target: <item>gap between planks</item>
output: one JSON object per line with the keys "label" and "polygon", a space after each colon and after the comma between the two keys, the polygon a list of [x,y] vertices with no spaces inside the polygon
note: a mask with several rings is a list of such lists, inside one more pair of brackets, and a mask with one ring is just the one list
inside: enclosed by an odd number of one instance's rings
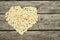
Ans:
{"label": "gap between planks", "polygon": [[[60,13],[36,13],[39,14],[60,14]],[[5,15],[5,13],[0,13],[0,15]]]}
{"label": "gap between planks", "polygon": [[[39,30],[26,30],[29,31],[60,31],[60,29],[41,29]],[[17,31],[15,30],[0,30],[1,31]]]}

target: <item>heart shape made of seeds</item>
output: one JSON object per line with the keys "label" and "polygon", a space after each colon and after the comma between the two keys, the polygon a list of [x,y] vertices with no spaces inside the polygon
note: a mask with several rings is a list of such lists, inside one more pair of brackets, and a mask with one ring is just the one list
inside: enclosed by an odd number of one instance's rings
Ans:
{"label": "heart shape made of seeds", "polygon": [[30,6],[21,8],[21,6],[12,6],[9,11],[6,12],[5,15],[6,20],[10,26],[11,25],[19,34],[23,35],[25,31],[26,32],[28,29],[28,28],[32,27],[34,23],[35,24],[36,23],[38,19],[37,10],[35,7]]}

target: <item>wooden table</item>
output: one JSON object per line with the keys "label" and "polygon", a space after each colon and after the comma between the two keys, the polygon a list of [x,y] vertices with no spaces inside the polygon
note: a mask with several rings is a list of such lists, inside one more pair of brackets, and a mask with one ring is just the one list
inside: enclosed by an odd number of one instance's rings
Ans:
{"label": "wooden table", "polygon": [[[0,1],[0,40],[60,40],[60,1]],[[38,21],[35,25],[34,24],[32,28],[28,29],[28,32],[27,32],[22,36],[17,33],[6,21],[4,16],[6,15],[4,15],[6,11],[8,11],[11,6],[16,6],[14,5],[19,5],[23,7],[26,6],[35,6],[38,10],[38,14],[39,18],[38,16]]]}

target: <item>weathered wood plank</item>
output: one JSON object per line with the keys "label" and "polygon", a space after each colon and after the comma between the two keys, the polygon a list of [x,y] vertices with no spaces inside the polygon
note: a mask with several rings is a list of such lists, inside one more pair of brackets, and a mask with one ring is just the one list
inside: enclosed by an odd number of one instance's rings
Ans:
{"label": "weathered wood plank", "polygon": [[35,31],[29,31],[27,32],[23,35],[22,36],[20,35],[15,31],[3,31],[5,32],[1,31],[0,32],[0,40],[60,40],[60,32],[58,31],[41,31],[43,32]]}
{"label": "weathered wood plank", "polygon": [[28,1],[7,1],[9,2],[4,1],[2,2],[0,2],[0,13],[4,13],[12,6],[18,5],[23,7],[24,6],[28,6],[28,5],[32,6],[36,6],[40,4],[40,2],[36,2]]}
{"label": "weathered wood plank", "polygon": [[47,3],[47,0],[44,4],[44,2],[40,4],[42,5],[39,6],[38,12],[41,13],[60,13],[60,2],[58,1],[48,1]]}
{"label": "weathered wood plank", "polygon": [[8,2],[4,1],[1,1],[0,4],[0,13],[4,13],[8,10],[10,10],[8,9],[12,6],[19,5],[23,7],[24,6],[34,6],[38,8],[38,13],[60,13],[60,1],[6,1]]}
{"label": "weathered wood plank", "polygon": [[[36,24],[34,25],[33,26],[33,27],[28,30],[34,30],[47,29],[60,29],[60,14],[38,14],[38,20]],[[0,30],[13,30],[13,28],[9,25],[8,24],[5,19],[4,15],[0,15]]]}

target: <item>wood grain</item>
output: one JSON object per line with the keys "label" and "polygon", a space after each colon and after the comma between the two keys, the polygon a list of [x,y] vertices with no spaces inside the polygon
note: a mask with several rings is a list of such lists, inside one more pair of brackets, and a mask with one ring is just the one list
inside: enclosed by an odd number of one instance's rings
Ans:
{"label": "wood grain", "polygon": [[[0,40],[60,40],[60,1],[0,1]],[[38,10],[38,17],[39,15],[37,23],[33,25],[33,27],[29,29],[28,30],[24,35],[20,35],[9,25],[5,19],[5,14],[4,16],[5,12],[7,12],[10,8],[12,6],[17,6],[18,5],[23,7],[26,6],[33,6],[37,8]],[[41,32],[41,30],[42,30],[42,31]],[[47,30],[47,31],[46,32],[46,30]],[[50,30],[50,31],[49,32],[49,30]],[[54,30],[54,31],[53,32],[53,30]]]}
{"label": "wood grain", "polygon": [[[28,30],[35,30],[48,29],[60,29],[60,14],[38,14],[38,19],[37,23],[33,25],[33,27]],[[15,30],[6,22],[5,17],[4,15],[0,15],[0,30]]]}
{"label": "wood grain", "polygon": [[38,9],[38,13],[60,13],[60,1],[6,1],[8,2],[4,1],[1,1],[0,4],[0,13],[4,13],[8,11],[9,10],[11,6],[17,6],[18,5],[23,7],[26,6],[33,6],[37,8]]}
{"label": "wood grain", "polygon": [[23,35],[22,36],[20,35],[15,31],[3,31],[5,32],[0,31],[0,40],[60,40],[60,32],[58,31],[41,31],[43,32],[37,31],[29,31],[27,32]]}

